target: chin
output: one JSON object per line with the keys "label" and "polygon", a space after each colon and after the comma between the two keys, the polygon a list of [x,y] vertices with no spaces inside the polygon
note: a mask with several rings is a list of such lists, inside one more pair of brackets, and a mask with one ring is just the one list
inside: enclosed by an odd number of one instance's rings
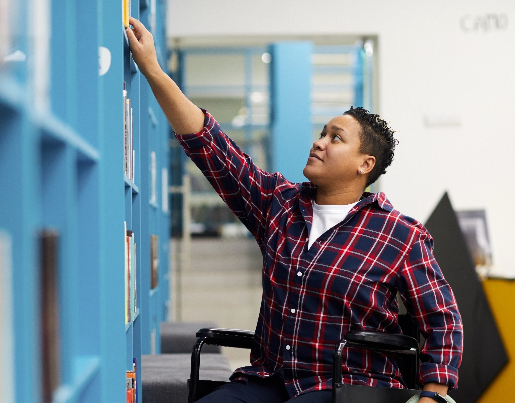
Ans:
{"label": "chin", "polygon": [[310,181],[311,181],[309,173],[309,170],[307,166],[303,169],[303,175]]}
{"label": "chin", "polygon": [[307,180],[316,185],[316,178],[312,175],[310,174],[309,170],[310,169],[306,166],[303,171],[303,175],[307,178]]}

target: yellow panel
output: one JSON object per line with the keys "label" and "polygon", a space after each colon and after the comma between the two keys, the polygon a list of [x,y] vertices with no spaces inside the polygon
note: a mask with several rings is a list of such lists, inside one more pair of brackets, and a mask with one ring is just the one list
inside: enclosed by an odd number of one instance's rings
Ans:
{"label": "yellow panel", "polygon": [[[515,355],[515,281],[496,279],[487,279],[482,283],[487,298],[509,358],[509,362],[503,369],[477,402],[478,403],[496,403],[513,399],[513,386],[515,379],[515,363],[513,359]],[[465,328],[465,339],[467,330]]]}

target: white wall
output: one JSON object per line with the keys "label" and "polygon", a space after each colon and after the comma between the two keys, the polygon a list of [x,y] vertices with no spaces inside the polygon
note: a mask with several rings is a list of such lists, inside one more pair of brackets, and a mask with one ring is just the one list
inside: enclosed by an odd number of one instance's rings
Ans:
{"label": "white wall", "polygon": [[[440,0],[365,0],[357,1],[335,0],[279,0],[242,1],[228,0],[168,0],[168,35],[175,37],[195,36],[325,34],[377,35],[379,39],[379,111],[397,131],[400,142],[394,163],[381,181],[381,187],[397,209],[424,222],[446,189],[456,209],[486,208],[497,274],[515,277],[512,234],[515,229],[515,214],[511,212],[511,203],[515,195],[515,188],[512,184],[512,154],[515,149],[515,81],[513,73],[515,62],[515,2],[497,0],[485,1],[459,0],[451,2]],[[474,31],[470,31],[477,19],[484,21],[490,13],[501,18],[499,29],[481,27]]]}

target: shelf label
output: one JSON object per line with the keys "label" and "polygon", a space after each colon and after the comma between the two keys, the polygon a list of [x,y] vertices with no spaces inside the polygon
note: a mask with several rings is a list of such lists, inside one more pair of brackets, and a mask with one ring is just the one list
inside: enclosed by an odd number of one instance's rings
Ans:
{"label": "shelf label", "polygon": [[104,47],[100,46],[99,47],[99,76],[101,76],[105,75],[108,71],[110,67],[111,63],[111,54],[110,50]]}

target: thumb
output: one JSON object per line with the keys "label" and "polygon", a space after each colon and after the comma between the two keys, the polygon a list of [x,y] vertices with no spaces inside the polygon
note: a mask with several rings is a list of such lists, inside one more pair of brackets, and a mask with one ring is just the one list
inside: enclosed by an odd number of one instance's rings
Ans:
{"label": "thumb", "polygon": [[129,41],[129,45],[134,45],[135,43],[139,43],[139,42],[134,33],[132,29],[130,28],[126,28],[126,33]]}

